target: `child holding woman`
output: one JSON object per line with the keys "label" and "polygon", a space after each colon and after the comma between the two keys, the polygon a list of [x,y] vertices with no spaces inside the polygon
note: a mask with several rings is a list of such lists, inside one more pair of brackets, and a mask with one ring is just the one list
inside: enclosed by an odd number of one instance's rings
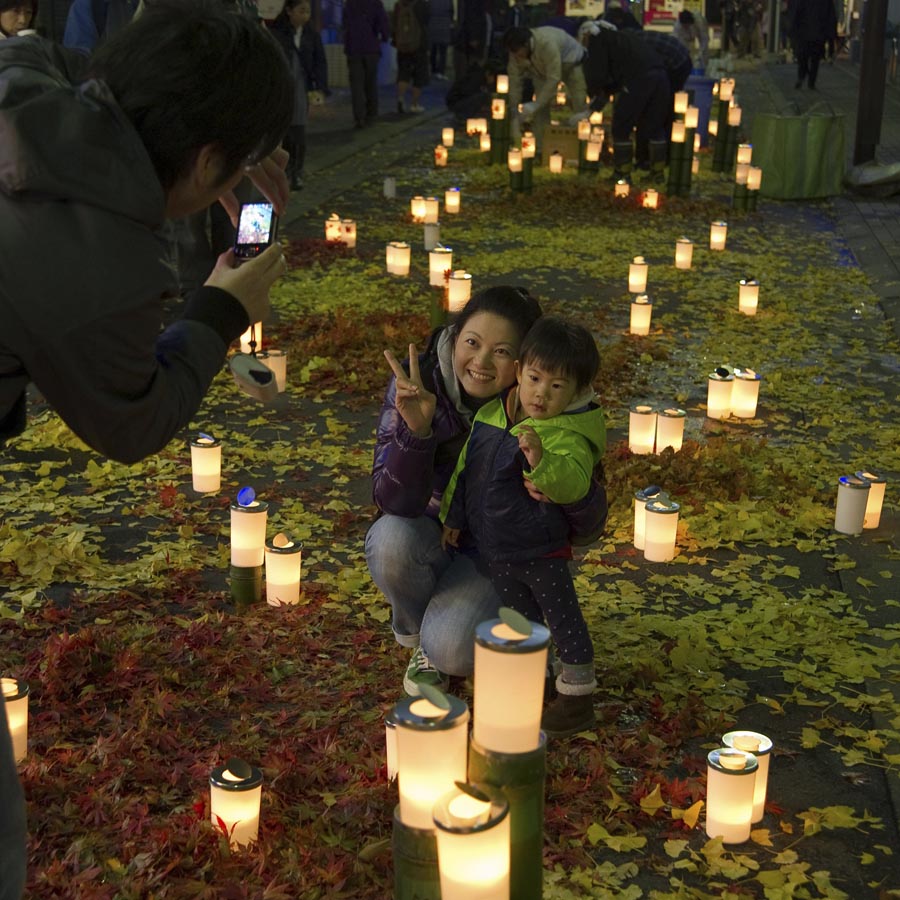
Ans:
{"label": "child holding woman", "polygon": [[[560,504],[581,502],[591,488],[592,474],[605,449],[605,416],[594,400],[592,382],[599,368],[599,354],[591,334],[584,327],[547,316],[538,320],[523,341],[515,367],[518,384],[480,408],[441,503],[444,545],[457,546],[464,528],[473,537],[501,602],[535,621],[547,621],[562,665],[556,684],[558,695],[543,714],[542,727],[549,736],[561,737],[590,728],[595,721],[592,696],[595,686],[592,643],[567,565],[571,555],[570,524]],[[537,502],[531,494],[536,487],[551,503]]]}

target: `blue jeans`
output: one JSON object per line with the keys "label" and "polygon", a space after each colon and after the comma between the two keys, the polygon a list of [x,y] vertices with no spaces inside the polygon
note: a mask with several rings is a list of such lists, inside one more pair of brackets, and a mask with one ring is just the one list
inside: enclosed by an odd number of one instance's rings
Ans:
{"label": "blue jeans", "polygon": [[432,664],[444,673],[460,676],[472,675],[474,667],[474,632],[479,623],[497,616],[499,602],[490,581],[479,573],[471,559],[462,553],[445,551],[440,545],[441,527],[437,522],[425,516],[412,519],[385,515],[375,522],[366,536],[365,549],[367,563],[373,580],[390,602],[393,610],[392,628],[399,644],[411,648],[421,645]]}
{"label": "blue jeans", "polygon": [[20,900],[24,889],[26,870],[26,817],[23,790],[19,780],[13,753],[12,743],[3,706],[4,701],[0,697],[0,900]]}

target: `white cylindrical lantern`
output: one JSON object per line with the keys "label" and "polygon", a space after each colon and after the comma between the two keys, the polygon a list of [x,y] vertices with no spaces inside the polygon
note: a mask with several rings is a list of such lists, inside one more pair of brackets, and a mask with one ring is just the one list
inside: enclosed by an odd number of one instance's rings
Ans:
{"label": "white cylindrical lantern", "polygon": [[753,754],[758,762],[758,768],[755,779],[753,809],[751,823],[758,823],[763,819],[767,790],[767,784],[773,744],[772,740],[761,733],[750,731],[732,731],[723,736],[722,741],[725,746]]}
{"label": "white cylindrical lantern", "polygon": [[733,78],[724,77],[719,80],[719,91],[718,95],[720,100],[725,101],[731,101],[733,96],[735,82]]}
{"label": "white cylindrical lantern", "polygon": [[757,408],[761,376],[753,370],[736,367],[734,371],[735,379],[732,386],[731,403],[731,414],[740,418],[755,418]]}
{"label": "white cylindrical lantern", "polygon": [[721,748],[708,754],[706,814],[706,832],[709,837],[720,837],[724,843],[740,843],[749,839],[754,805],[754,792],[758,763],[753,754],[730,748]]}
{"label": "white cylindrical lantern", "polygon": [[731,127],[739,127],[741,123],[742,113],[741,107],[735,105],[730,107],[728,111],[728,125]]}
{"label": "white cylindrical lantern", "polygon": [[630,334],[644,336],[649,334],[652,312],[652,303],[649,297],[645,294],[640,294],[631,302],[630,327]]}
{"label": "white cylindrical lantern", "polygon": [[481,132],[479,140],[479,147],[482,152],[489,152],[491,149],[491,139],[489,134],[485,132]]}
{"label": "white cylindrical lantern", "polygon": [[341,241],[349,248],[355,248],[357,240],[357,230],[356,221],[349,219],[344,219],[341,223]]}
{"label": "white cylindrical lantern", "polygon": [[658,205],[659,195],[657,189],[649,188],[644,191],[642,203],[643,207],[649,209],[657,209]]}
{"label": "white cylindrical lantern", "polygon": [[670,446],[676,453],[682,448],[686,413],[683,409],[669,407],[658,411],[657,416],[656,445],[656,452],[658,453]]}
{"label": "white cylindrical lantern", "polygon": [[749,169],[747,184],[748,190],[759,190],[761,186],[762,170],[760,167],[756,167],[751,165]]}
{"label": "white cylindrical lantern", "polygon": [[648,405],[637,405],[631,408],[629,416],[629,448],[633,453],[642,455],[653,454],[657,423],[657,414],[654,408]]}
{"label": "white cylindrical lantern", "polygon": [[[240,500],[231,504],[231,522],[230,535],[231,551],[230,556],[232,565],[236,567],[251,567],[262,566],[264,561],[265,536],[267,521],[268,504],[254,499],[242,504]],[[244,491],[239,492],[239,499]]]}
{"label": "white cylindrical lantern", "polygon": [[256,322],[249,327],[241,336],[240,341],[240,352],[247,354],[261,350],[262,344],[263,331],[262,322]]}
{"label": "white cylindrical lantern", "polygon": [[614,190],[614,196],[617,198],[625,198],[629,196],[630,192],[630,183],[624,179],[620,179],[615,183]]}
{"label": "white cylindrical lantern", "polygon": [[411,256],[411,249],[409,244],[405,242],[392,242],[387,245],[386,252],[386,265],[388,274],[403,276],[408,276],[410,268]]}
{"label": "white cylindrical lantern", "polygon": [[393,176],[387,176],[384,178],[383,189],[383,194],[386,199],[392,199],[396,198],[396,178]]}
{"label": "white cylindrical lantern", "polygon": [[505,94],[509,92],[509,79],[507,74],[501,74],[503,73],[497,75],[496,80],[496,93]]}
{"label": "white cylindrical lantern", "polygon": [[586,141],[590,139],[592,130],[592,126],[589,120],[585,119],[579,121],[577,127],[577,136],[580,141]]}
{"label": "white cylindrical lantern", "polygon": [[437,287],[444,288],[446,281],[446,273],[452,269],[452,249],[441,245],[436,245],[429,253],[429,284],[433,287]]}
{"label": "white cylindrical lantern", "polygon": [[644,555],[645,560],[653,562],[666,562],[674,559],[680,506],[662,493],[654,499],[649,500],[645,506],[645,522]]}
{"label": "white cylindrical lantern", "polygon": [[270,349],[258,355],[258,359],[267,367],[272,371],[275,376],[277,388],[278,392],[284,392],[286,388],[286,368],[287,356],[285,351],[277,349]]}
{"label": "white cylindrical lantern", "polygon": [[191,441],[192,481],[193,490],[199,493],[209,493],[218,491],[221,486],[221,455],[222,447],[220,442],[212,436],[201,433],[196,439]]}
{"label": "white cylindrical lantern", "polygon": [[585,148],[585,160],[588,162],[599,162],[602,149],[602,142],[594,140],[592,138],[587,141]]}
{"label": "white cylindrical lantern", "polygon": [[329,218],[325,220],[324,226],[325,232],[325,239],[329,241],[341,241],[341,220],[339,214],[333,213]]}
{"label": "white cylindrical lantern", "polygon": [[538,748],[540,741],[540,722],[550,636],[549,630],[543,625],[530,623],[530,634],[524,624],[514,627],[499,619],[492,619],[477,625],[475,637],[473,740],[483,749],[499,753],[528,753]]}
{"label": "white cylindrical lantern", "polygon": [[434,163],[436,167],[446,167],[448,159],[448,151],[447,146],[441,144],[434,147]]}
{"label": "white cylindrical lantern", "polygon": [[693,242],[685,236],[676,240],[675,253],[675,268],[684,270],[691,269],[692,265]]}
{"label": "white cylindrical lantern", "polygon": [[840,476],[837,496],[834,529],[841,533],[857,535],[863,531],[871,485],[868,480],[852,475]]}
{"label": "white cylindrical lantern", "polygon": [[461,206],[461,195],[459,187],[450,187],[445,193],[445,212],[449,214],[459,214]]}
{"label": "white cylindrical lantern", "polygon": [[522,159],[533,159],[536,154],[536,139],[534,133],[530,131],[525,131],[522,135],[521,141]]}
{"label": "white cylindrical lantern", "polygon": [[483,784],[470,786],[474,796],[456,787],[440,798],[433,808],[433,821],[436,831],[441,900],[510,900],[510,826],[509,803],[500,789]]}
{"label": "white cylindrical lantern", "polygon": [[674,93],[674,113],[677,115],[684,115],[688,109],[689,101],[689,94],[685,91],[679,91]]}
{"label": "white cylindrical lantern", "polygon": [[726,367],[719,367],[708,375],[707,417],[717,419],[726,419],[731,415],[734,374]]}
{"label": "white cylindrical lantern", "polygon": [[506,99],[502,97],[493,97],[491,104],[491,117],[495,120],[501,120],[506,118]]}
{"label": "white cylindrical lantern", "polygon": [[886,478],[870,471],[855,472],[857,478],[863,479],[869,482],[870,486],[863,526],[864,529],[874,529],[879,526],[886,489]]}
{"label": "white cylindrical lantern", "polygon": [[231,848],[244,846],[257,841],[258,835],[263,775],[260,770],[240,760],[232,759],[224,766],[214,768],[209,778],[211,821],[216,830],[227,834]]}
{"label": "white cylindrical lantern", "polygon": [[420,196],[416,196],[411,199],[410,203],[411,217],[415,223],[422,223],[425,221],[426,209],[426,202],[424,197]]}
{"label": "white cylindrical lantern", "polygon": [[425,201],[424,223],[427,224],[437,223],[439,220],[439,200],[435,197],[427,197]]}
{"label": "white cylindrical lantern", "polygon": [[629,265],[628,284],[628,292],[640,294],[645,293],[647,285],[648,265],[643,256],[635,256],[633,262]]}
{"label": "white cylindrical lantern", "polygon": [[660,488],[655,485],[651,485],[634,493],[634,548],[640,550],[644,550],[645,545],[646,523],[646,504],[652,499],[660,494]]}
{"label": "white cylindrical lantern", "polygon": [[442,130],[442,145],[449,148],[454,146],[455,136],[455,132],[453,127],[444,127]]}
{"label": "white cylindrical lantern", "polygon": [[11,677],[4,677],[0,680],[5,708],[6,721],[12,744],[14,759],[16,763],[21,762],[27,754],[28,721],[29,705],[29,686],[25,681]]}
{"label": "white cylindrical lantern", "polygon": [[736,164],[750,164],[752,161],[752,144],[748,144],[739,144],[737,149]]}
{"label": "white cylindrical lantern", "polygon": [[737,163],[735,169],[735,181],[737,185],[742,185],[746,186],[748,179],[750,166],[749,163]]}
{"label": "white cylindrical lantern", "polygon": [[279,534],[265,544],[265,571],[267,603],[272,606],[296,605],[299,601],[302,564],[302,543],[290,541],[284,534]]}
{"label": "white cylindrical lantern", "polygon": [[436,222],[434,223],[427,223],[424,225],[423,240],[424,250],[429,251],[434,250],[440,243],[440,224]]}
{"label": "white cylindrical lantern", "polygon": [[727,222],[719,220],[711,223],[710,230],[709,246],[711,250],[722,251],[725,249],[727,236]]}
{"label": "white cylindrical lantern", "polygon": [[697,129],[699,122],[699,108],[694,106],[688,106],[684,115],[685,116],[684,121],[686,129]]}
{"label": "white cylindrical lantern", "polygon": [[451,313],[458,313],[465,307],[471,297],[472,283],[472,275],[463,270],[456,270],[451,273],[448,284],[448,311]]}
{"label": "white cylindrical lantern", "polygon": [[556,174],[560,174],[563,169],[564,157],[559,151],[553,151],[549,157],[549,172]]}
{"label": "white cylindrical lantern", "polygon": [[507,155],[508,163],[508,168],[510,172],[522,172],[523,168],[523,162],[521,148],[510,148]]}
{"label": "white cylindrical lantern", "polygon": [[755,279],[742,279],[739,283],[739,311],[748,316],[752,316],[756,315],[758,309],[759,287],[759,282]]}
{"label": "white cylindrical lantern", "polygon": [[394,705],[393,714],[396,724],[400,819],[403,824],[413,828],[433,830],[432,809],[439,798],[453,788],[455,782],[466,780],[469,711],[465,703],[457,698],[447,695],[448,709],[440,708],[423,697],[407,698]]}

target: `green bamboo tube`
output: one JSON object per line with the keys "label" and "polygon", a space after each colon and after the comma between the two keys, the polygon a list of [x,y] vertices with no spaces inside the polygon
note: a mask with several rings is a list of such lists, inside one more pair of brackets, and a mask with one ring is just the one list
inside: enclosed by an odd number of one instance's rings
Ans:
{"label": "green bamboo tube", "polygon": [[[522,192],[524,189],[524,171],[515,172],[511,171],[509,173],[509,182],[511,191],[515,193]],[[523,171],[524,169],[524,160],[523,162]]]}
{"label": "green bamboo tube", "polygon": [[[683,184],[684,180],[685,158],[688,157],[687,168],[688,176],[690,172],[690,164],[687,145],[686,143],[672,141],[669,145],[669,169],[667,193],[671,196],[682,196],[684,192]],[[688,191],[690,183],[688,180]]]}
{"label": "green bamboo tube", "polygon": [[758,206],[759,189],[753,190],[747,189],[748,199],[747,209],[751,211],[756,211]]}
{"label": "green bamboo tube", "polygon": [[523,187],[524,191],[530,193],[533,187],[533,179],[534,157],[525,157],[523,160]]}
{"label": "green bamboo tube", "polygon": [[748,189],[746,185],[736,183],[734,186],[732,205],[735,210],[748,210],[749,204]]}
{"label": "green bamboo tube", "polygon": [[728,128],[728,113],[729,105],[728,101],[719,100],[719,105],[717,114],[718,130],[713,150],[712,171],[716,172],[720,172],[724,171],[725,150]]}
{"label": "green bamboo tube", "polygon": [[505,164],[507,160],[508,142],[508,138],[505,127],[507,120],[500,120],[490,119],[489,126],[489,132],[491,140],[491,148],[489,153],[491,165],[500,164]]}
{"label": "green bamboo tube", "polygon": [[231,596],[237,606],[248,606],[260,602],[262,598],[262,581],[263,565],[245,567],[230,565]]}
{"label": "green bamboo tube", "polygon": [[739,142],[739,126],[728,126],[726,132],[725,145],[723,151],[723,159],[721,172],[731,172],[735,170],[737,150]]}
{"label": "green bamboo tube", "polygon": [[429,317],[431,330],[441,327],[447,324],[447,312],[444,300],[446,292],[444,288],[432,288],[431,293]]}
{"label": "green bamboo tube", "polygon": [[392,845],[394,872],[394,900],[441,900],[440,880],[438,863],[436,837],[433,830],[413,828],[405,825],[400,821],[399,803],[394,809]]}

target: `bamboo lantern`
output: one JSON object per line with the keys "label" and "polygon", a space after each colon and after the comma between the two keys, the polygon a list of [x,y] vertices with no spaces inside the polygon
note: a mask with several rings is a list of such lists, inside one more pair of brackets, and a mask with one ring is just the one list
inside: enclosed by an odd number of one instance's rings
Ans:
{"label": "bamboo lantern", "polygon": [[210,799],[211,821],[216,830],[225,830],[232,848],[244,846],[257,841],[258,835],[263,775],[260,770],[240,760],[232,759],[224,766],[214,768],[210,776]]}
{"label": "bamboo lantern", "polygon": [[14,760],[17,764],[26,758],[27,753],[28,721],[29,705],[29,686],[25,681],[11,677],[3,677],[0,681],[2,688],[6,719],[12,745]]}
{"label": "bamboo lantern", "polygon": [[558,174],[562,173],[564,159],[561,153],[554,151],[549,155],[549,170],[551,173]]}
{"label": "bamboo lantern", "polygon": [[396,178],[393,176],[386,176],[384,179],[383,194],[386,199],[392,199],[396,198]]}
{"label": "bamboo lantern", "polygon": [[886,478],[867,470],[855,473],[857,478],[861,478],[869,482],[870,486],[867,499],[867,503],[863,526],[864,529],[874,529],[879,526],[886,489]]}
{"label": "bamboo lantern", "polygon": [[455,132],[453,127],[444,127],[442,130],[442,143],[444,147],[449,148],[454,146],[455,136]]}
{"label": "bamboo lantern", "polygon": [[357,237],[357,230],[356,221],[349,219],[344,219],[341,223],[341,240],[347,247],[351,249],[356,247]]}
{"label": "bamboo lantern", "polygon": [[724,251],[726,245],[727,233],[727,222],[719,220],[711,223],[710,232],[709,246],[711,250]]}
{"label": "bamboo lantern", "polygon": [[761,188],[762,168],[750,165],[748,173],[747,186],[749,191],[757,191]]}
{"label": "bamboo lantern", "polygon": [[688,106],[685,112],[684,124],[686,129],[695,130],[697,129],[699,122],[699,108],[694,106]]}
{"label": "bamboo lantern", "polygon": [[230,550],[231,566],[243,568],[262,566],[264,561],[265,536],[267,521],[268,503],[256,500],[252,489],[245,488],[238,492],[238,500],[231,504]]}
{"label": "bamboo lantern", "polygon": [[249,354],[261,349],[263,332],[262,322],[256,322],[249,327],[241,336],[240,341],[240,353]]}
{"label": "bamboo lantern", "polygon": [[629,448],[632,453],[640,455],[653,454],[654,446],[657,423],[657,414],[653,407],[648,405],[637,405],[631,408],[629,416]]}
{"label": "bamboo lantern", "polygon": [[751,823],[753,814],[755,785],[758,763],[753,754],[730,748],[723,748],[709,752],[707,772],[706,831],[710,838],[720,837],[724,843],[742,843],[750,837]]}
{"label": "bamboo lantern", "polygon": [[469,711],[465,703],[457,698],[446,696],[448,708],[441,708],[423,697],[407,698],[396,704],[393,709],[396,725],[400,820],[403,825],[414,828],[433,830],[432,809],[437,800],[453,788],[455,782],[466,780]]}
{"label": "bamboo lantern", "polygon": [[506,118],[506,112],[507,106],[506,99],[502,97],[493,97],[491,104],[491,117],[495,120],[502,120]]}
{"label": "bamboo lantern", "polygon": [[614,196],[617,198],[627,198],[630,193],[630,185],[628,181],[624,179],[620,179],[615,183],[614,190]]}
{"label": "bamboo lantern", "polygon": [[660,494],[660,488],[655,485],[651,485],[634,493],[634,548],[643,551],[645,546],[646,524],[646,503]]}
{"label": "bamboo lantern", "polygon": [[645,522],[644,559],[651,562],[667,562],[674,559],[680,506],[662,493],[655,498],[648,501],[645,507]]}
{"label": "bamboo lantern", "polygon": [[646,292],[648,272],[648,266],[643,256],[635,256],[633,262],[629,265],[628,286],[629,292],[633,293],[642,294]]}
{"label": "bamboo lantern", "polygon": [[521,146],[522,155],[523,159],[533,159],[536,154],[536,139],[534,133],[530,131],[526,131],[522,133]]}
{"label": "bamboo lantern", "polygon": [[746,186],[748,181],[750,167],[749,163],[737,163],[735,169],[735,180],[736,184]]}
{"label": "bamboo lantern", "polygon": [[683,440],[686,412],[678,408],[666,408],[658,411],[657,416],[656,445],[656,452],[659,453],[668,447],[672,448],[674,452],[680,451],[683,445]]}
{"label": "bamboo lantern", "polygon": [[737,164],[745,164],[750,165],[752,161],[752,144],[743,143],[738,145],[736,160]]}
{"label": "bamboo lantern", "polygon": [[585,143],[585,160],[588,162],[599,162],[602,149],[602,142],[594,140],[591,138]]}
{"label": "bamboo lantern", "polygon": [[871,484],[867,479],[852,475],[840,476],[837,496],[834,529],[842,534],[858,535],[863,531]]}
{"label": "bamboo lantern", "polygon": [[278,392],[284,392],[286,388],[286,369],[287,355],[285,351],[278,349],[270,349],[258,355],[259,360],[275,374],[276,385]]}
{"label": "bamboo lantern", "polygon": [[634,335],[645,336],[649,334],[652,312],[652,302],[646,294],[640,294],[634,298],[631,304],[630,317],[630,333]]}
{"label": "bamboo lantern", "polygon": [[457,786],[440,798],[433,808],[433,821],[436,831],[441,900],[507,900],[510,896],[510,826],[509,803],[500,789],[486,784],[467,786],[465,793]]}
{"label": "bamboo lantern", "polygon": [[733,416],[741,418],[752,418],[756,416],[761,377],[758,373],[751,369],[736,368],[734,372],[735,379],[733,383],[731,405]]}
{"label": "bamboo lantern", "polygon": [[588,120],[592,126],[599,126],[603,124],[603,114],[601,110],[597,110],[592,112],[589,116]]}
{"label": "bamboo lantern", "polygon": [[386,758],[386,772],[388,781],[391,782],[397,777],[397,738],[396,731],[397,723],[392,709],[385,717],[384,722],[385,726]]}
{"label": "bamboo lantern", "polygon": [[710,119],[707,128],[708,132],[711,137],[717,137],[718,133],[718,119]]}
{"label": "bamboo lantern", "polygon": [[685,123],[682,121],[675,121],[672,123],[671,134],[671,141],[674,143],[684,143],[686,139],[686,132]]}
{"label": "bamboo lantern", "polygon": [[681,237],[676,241],[675,252],[675,268],[685,270],[691,269],[692,265],[693,242],[686,237]]}
{"label": "bamboo lantern", "polygon": [[425,251],[431,251],[440,244],[440,227],[439,223],[426,223],[423,227],[423,243]]}
{"label": "bamboo lantern", "polygon": [[482,152],[489,152],[491,149],[491,139],[489,134],[485,132],[481,132],[479,140],[479,147]]}
{"label": "bamboo lantern", "polygon": [[726,367],[719,367],[708,376],[707,417],[715,419],[727,419],[731,413],[732,395],[734,376],[731,370]]}
{"label": "bamboo lantern", "polygon": [[649,188],[644,191],[642,203],[643,207],[649,209],[658,209],[659,192],[655,189]]}
{"label": "bamboo lantern", "polygon": [[302,563],[302,543],[291,541],[281,532],[265,545],[265,561],[266,597],[268,605],[276,607],[298,604],[300,599],[300,587]]}
{"label": "bamboo lantern", "polygon": [[415,223],[424,223],[426,212],[425,198],[421,196],[414,196],[410,202],[411,217]]}
{"label": "bamboo lantern", "polygon": [[523,172],[523,163],[522,152],[520,148],[509,148],[507,155],[508,168],[510,172],[515,174]]}
{"label": "bamboo lantern", "polygon": [[578,139],[581,141],[585,141],[589,140],[592,132],[592,126],[589,120],[583,119],[578,122]]}
{"label": "bamboo lantern", "polygon": [[425,199],[424,224],[436,224],[439,220],[439,200],[435,197],[429,197]]}
{"label": "bamboo lantern", "polygon": [[522,617],[501,609],[502,618],[488,620],[478,625],[475,633],[474,708],[473,740],[484,750],[500,753],[520,754],[536,750],[540,742],[540,724],[550,633],[545,626],[529,622]]}
{"label": "bamboo lantern", "polygon": [[209,435],[201,433],[195,440],[191,441],[192,483],[193,490],[199,493],[211,493],[220,490],[221,484],[221,457],[222,447],[221,442]]}
{"label": "bamboo lantern", "polygon": [[461,205],[461,194],[458,187],[451,187],[445,193],[445,212],[449,214],[459,214]]}
{"label": "bamboo lantern", "polygon": [[325,230],[325,239],[328,241],[341,241],[341,220],[338,214],[334,213],[325,220],[324,226]]}
{"label": "bamboo lantern", "polygon": [[486,128],[481,128],[481,120],[477,118],[468,118],[466,122],[466,131],[468,136],[480,135],[486,131]]}
{"label": "bamboo lantern", "polygon": [[725,746],[753,754],[757,761],[758,767],[755,779],[753,807],[751,824],[759,823],[763,818],[767,791],[767,784],[773,744],[772,740],[761,733],[750,731],[732,731],[723,736],[722,741]]}
{"label": "bamboo lantern", "polygon": [[693,148],[693,152],[696,154],[700,152],[701,148],[701,137],[699,133],[695,133],[694,137]]}
{"label": "bamboo lantern", "polygon": [[740,127],[742,115],[741,107],[735,105],[730,107],[728,111],[728,126],[735,128]]}
{"label": "bamboo lantern", "polygon": [[448,311],[451,313],[457,313],[462,311],[471,297],[472,283],[472,275],[463,270],[456,270],[451,273],[448,284]]}
{"label": "bamboo lantern", "polygon": [[446,167],[448,159],[448,151],[447,146],[441,144],[434,147],[434,163],[435,167]]}
{"label": "bamboo lantern", "polygon": [[759,287],[759,282],[755,279],[742,279],[739,283],[739,311],[745,315],[750,316],[755,316],[758,309]]}
{"label": "bamboo lantern", "polygon": [[677,115],[684,115],[688,109],[689,101],[689,94],[685,91],[679,91],[674,93],[674,113]]}
{"label": "bamboo lantern", "polygon": [[429,284],[433,287],[444,288],[446,279],[446,273],[452,269],[452,249],[442,245],[438,245],[429,252]]}
{"label": "bamboo lantern", "polygon": [[507,74],[501,74],[503,73],[497,75],[496,80],[496,93],[501,94],[508,94],[509,90],[509,79]]}
{"label": "bamboo lantern", "polygon": [[719,82],[719,99],[723,101],[731,101],[733,97],[735,82],[733,78],[722,77]]}
{"label": "bamboo lantern", "polygon": [[411,249],[409,244],[405,242],[390,242],[386,248],[386,266],[388,274],[403,276],[408,276],[410,268],[411,258]]}

